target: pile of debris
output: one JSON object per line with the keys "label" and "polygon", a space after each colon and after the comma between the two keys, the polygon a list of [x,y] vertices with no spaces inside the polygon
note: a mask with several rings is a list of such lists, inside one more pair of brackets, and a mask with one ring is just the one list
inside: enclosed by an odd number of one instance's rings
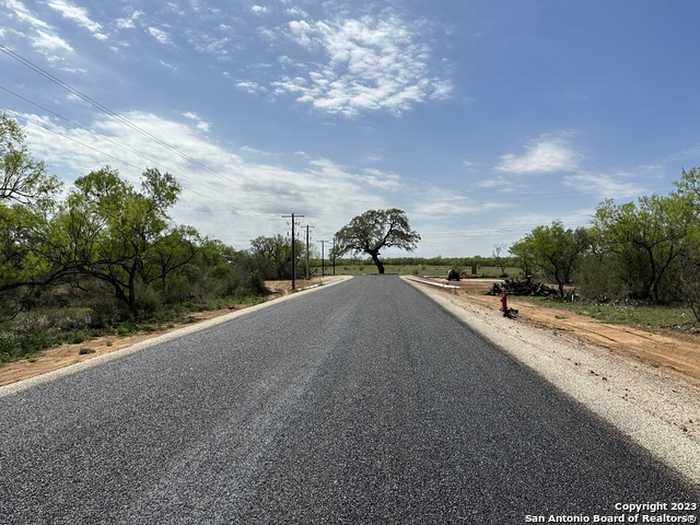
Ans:
{"label": "pile of debris", "polygon": [[487,294],[490,295],[498,296],[505,292],[507,295],[526,296],[538,296],[545,297],[558,295],[558,290],[542,283],[533,280],[531,276],[527,276],[522,279],[507,279],[502,283],[494,283],[491,289]]}
{"label": "pile of debris", "polygon": [[447,276],[447,280],[450,281],[459,281],[462,277],[461,273],[458,270],[454,269],[450,269]]}

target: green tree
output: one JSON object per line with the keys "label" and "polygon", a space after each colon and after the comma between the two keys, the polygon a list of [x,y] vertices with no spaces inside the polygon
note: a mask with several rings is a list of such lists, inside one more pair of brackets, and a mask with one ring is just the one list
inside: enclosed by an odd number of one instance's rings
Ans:
{"label": "green tree", "polygon": [[688,246],[681,257],[680,272],[680,278],[681,290],[683,297],[695,315],[697,321],[700,321],[700,225],[695,224],[689,235]]}
{"label": "green tree", "polygon": [[683,170],[681,174],[681,179],[675,184],[680,195],[687,197],[691,200],[695,210],[696,216],[700,218],[700,167],[694,167],[687,170]]}
{"label": "green tree", "polygon": [[560,296],[565,297],[564,285],[571,283],[574,272],[582,254],[590,247],[590,237],[585,228],[565,229],[561,222],[555,221],[549,226],[539,226],[511,247],[510,251],[517,254],[521,259],[529,262],[548,279],[554,280],[558,286]]}
{"label": "green tree", "polygon": [[532,252],[530,245],[525,239],[521,239],[512,245],[509,249],[510,253],[517,258],[517,262],[525,276],[529,276],[533,274],[535,270],[535,264],[534,255]]}
{"label": "green tree", "polygon": [[[153,273],[148,264],[159,258],[159,249],[163,249],[168,244],[168,210],[176,201],[180,188],[172,176],[154,169],[145,170],[142,179],[142,191],[138,192],[129,184],[121,178],[116,170],[106,167],[76,180],[76,188],[69,196],[63,210],[56,219],[53,234],[56,244],[64,244],[66,248],[60,254],[63,264],[74,264],[78,273],[97,279],[111,286],[116,296],[127,308],[132,318],[139,315],[139,298],[137,294],[139,287],[149,283]],[[172,271],[174,266],[169,263],[160,267],[160,271]]]}
{"label": "green tree", "polygon": [[[672,194],[668,196],[651,195],[640,198],[638,203],[630,202],[618,205],[611,200],[605,201],[596,211],[593,222],[595,235],[603,250],[616,256],[621,279],[627,280],[634,295],[657,302],[662,301],[662,284],[673,263],[679,259],[687,248],[688,236],[695,219],[691,196]],[[637,281],[641,285],[637,291],[634,287]]]}
{"label": "green tree", "polygon": [[35,294],[42,288],[66,275],[67,268],[56,267],[45,257],[48,226],[56,205],[56,195],[62,185],[55,177],[47,175],[44,164],[32,158],[25,142],[25,135],[18,123],[4,114],[0,114],[0,295],[0,309],[2,314],[13,313],[29,294]]}
{"label": "green tree", "polygon": [[402,210],[401,209],[369,210],[360,215],[353,218],[349,223],[336,233],[336,250],[334,255],[339,257],[347,253],[357,254],[364,253],[370,256],[380,274],[384,274],[384,265],[379,257],[381,250],[393,247],[411,251],[415,249],[421,237],[417,232],[411,229],[406,213]]}
{"label": "green tree", "polygon": [[37,161],[30,155],[26,142],[26,137],[24,132],[16,121],[1,113],[0,118],[0,203],[11,201],[23,204],[35,204],[42,199],[52,199],[61,186],[60,182],[54,177],[47,175],[44,162]]}
{"label": "green tree", "polygon": [[[265,279],[290,279],[292,271],[292,258],[290,241],[281,235],[273,236],[259,236],[251,241],[251,253],[255,258],[260,268]],[[304,274],[304,269],[306,248],[304,243],[297,239],[295,242],[295,264],[299,274]]]}

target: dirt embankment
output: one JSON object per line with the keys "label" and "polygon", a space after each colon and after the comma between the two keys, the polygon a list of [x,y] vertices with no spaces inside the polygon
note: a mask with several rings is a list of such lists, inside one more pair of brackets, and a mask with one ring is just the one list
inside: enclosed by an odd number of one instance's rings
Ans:
{"label": "dirt embankment", "polygon": [[[667,370],[691,380],[695,385],[700,387],[700,337],[689,335],[654,331],[626,325],[605,323],[588,316],[557,308],[544,307],[522,297],[510,297],[508,305],[518,310],[520,318],[533,325],[551,330],[560,335],[567,335],[607,349],[611,352],[622,356],[635,362],[640,362],[653,367]],[[458,296],[463,300],[498,310],[500,306],[500,297],[484,295],[491,287],[493,280],[465,280],[455,284],[459,284]],[[438,282],[447,282],[438,278]]]}

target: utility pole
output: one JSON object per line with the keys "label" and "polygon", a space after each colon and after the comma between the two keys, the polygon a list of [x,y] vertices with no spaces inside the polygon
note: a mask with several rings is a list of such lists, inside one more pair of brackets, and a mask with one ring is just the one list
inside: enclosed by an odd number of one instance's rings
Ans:
{"label": "utility pole", "polygon": [[325,254],[325,243],[330,241],[324,240],[320,240],[321,246],[321,253],[322,273],[322,277],[326,276],[325,275],[325,258],[324,260]]}
{"label": "utility pole", "polygon": [[305,217],[302,215],[295,215],[292,211],[291,215],[282,216],[282,218],[291,218],[291,253],[292,257],[291,266],[291,276],[292,290],[296,289],[296,258],[295,235],[295,218]]}
{"label": "utility pole", "polygon": [[306,227],[306,273],[305,271],[306,276],[306,280],[309,280],[310,274],[309,258],[310,256],[310,236],[309,232],[312,227],[311,226],[307,224]]}
{"label": "utility pole", "polygon": [[336,236],[334,236],[332,243],[332,275],[335,276],[336,274],[336,250],[335,252],[336,246]]}

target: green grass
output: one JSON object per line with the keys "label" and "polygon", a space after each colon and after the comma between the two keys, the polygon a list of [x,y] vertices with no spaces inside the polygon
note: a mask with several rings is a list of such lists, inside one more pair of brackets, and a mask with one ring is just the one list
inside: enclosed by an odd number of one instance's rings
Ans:
{"label": "green grass", "polygon": [[88,342],[96,337],[113,335],[124,336],[140,333],[148,333],[168,328],[174,328],[178,322],[182,324],[196,322],[190,317],[193,312],[222,309],[252,305],[264,301],[264,297],[252,296],[213,299],[205,303],[190,303],[186,305],[174,306],[157,312],[152,318],[138,322],[126,321],[113,326],[97,328],[88,325],[86,313],[89,309],[72,307],[60,308],[46,308],[22,313],[13,320],[0,323],[0,366],[20,359],[29,358],[34,359],[41,350],[65,344],[77,344]]}
{"label": "green grass", "polygon": [[[446,278],[451,266],[427,265],[395,265],[387,264],[384,271],[389,274],[410,275],[414,275]],[[376,274],[377,270],[375,266],[371,264],[363,265],[354,265],[338,265],[336,268],[336,275],[359,275]],[[493,266],[479,266],[476,277],[498,277],[501,273],[501,269]],[[520,274],[520,268],[509,267],[505,270],[511,277]],[[467,273],[470,274],[471,268],[466,268]],[[327,266],[326,271],[330,270]]]}
{"label": "green grass", "polygon": [[650,328],[687,329],[693,325],[695,318],[691,310],[685,306],[636,305],[609,304],[577,302],[573,303],[551,299],[534,297],[527,297],[527,301],[532,301],[543,306],[565,310],[589,316],[606,323],[632,325]]}

